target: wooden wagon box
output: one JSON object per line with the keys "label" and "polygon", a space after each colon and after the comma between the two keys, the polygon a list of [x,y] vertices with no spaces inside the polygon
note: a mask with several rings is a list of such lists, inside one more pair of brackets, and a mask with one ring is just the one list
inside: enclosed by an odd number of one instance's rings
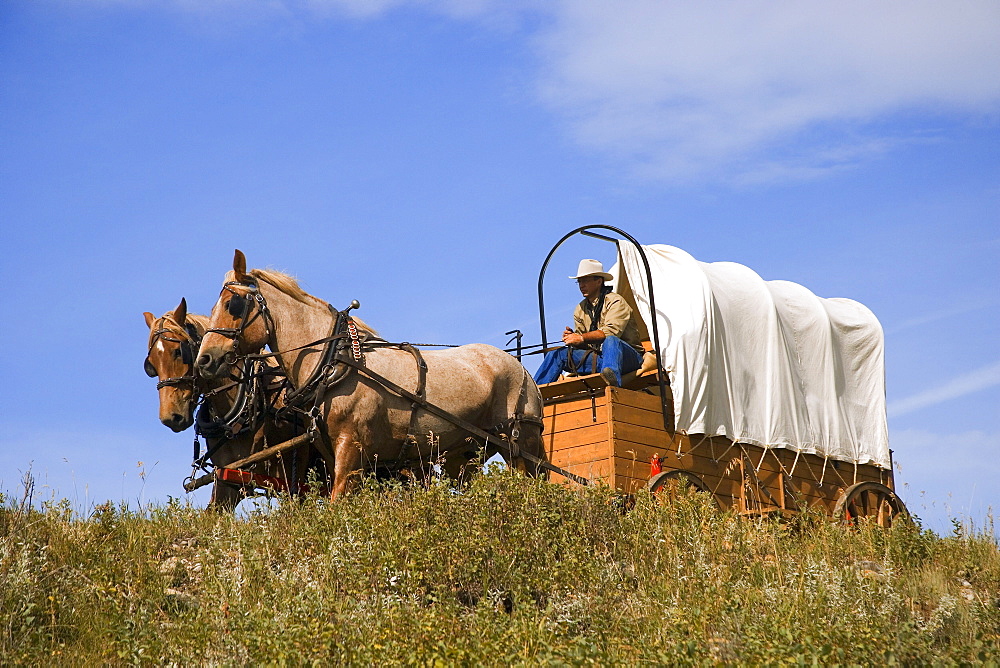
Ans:
{"label": "wooden wagon box", "polygon": [[[578,377],[540,386],[545,403],[543,440],[550,463],[630,495],[649,483],[652,458],[660,457],[663,472],[683,471],[692,484],[711,493],[720,507],[747,514],[790,513],[815,505],[830,516],[847,489],[869,480],[893,488],[892,471],[873,465],[857,465],[781,448],[765,448],[751,444],[735,443],[724,437],[676,433],[671,423],[665,425],[657,386],[649,386],[638,390],[607,386],[599,375]],[[668,420],[672,420],[672,403],[668,395]],[[566,481],[563,477],[553,474],[553,481]]]}

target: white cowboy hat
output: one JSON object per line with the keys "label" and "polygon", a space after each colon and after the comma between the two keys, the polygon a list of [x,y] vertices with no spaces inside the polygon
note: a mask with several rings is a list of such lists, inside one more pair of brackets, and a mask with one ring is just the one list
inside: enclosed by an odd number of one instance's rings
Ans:
{"label": "white cowboy hat", "polygon": [[570,276],[569,279],[576,279],[588,276],[599,276],[608,281],[613,280],[613,276],[603,270],[603,266],[600,261],[592,259],[585,259],[580,261],[578,269],[577,276]]}

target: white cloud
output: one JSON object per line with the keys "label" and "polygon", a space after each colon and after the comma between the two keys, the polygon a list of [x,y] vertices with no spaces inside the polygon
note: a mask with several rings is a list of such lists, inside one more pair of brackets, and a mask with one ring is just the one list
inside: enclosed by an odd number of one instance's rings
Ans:
{"label": "white cloud", "polygon": [[[584,146],[616,158],[622,167],[649,178],[671,180],[711,178],[746,184],[814,178],[876,158],[913,141],[934,141],[934,124],[976,116],[992,118],[1000,107],[1000,4],[995,0],[826,1],[767,0],[674,2],[660,0],[264,0],[249,7],[241,0],[147,0],[152,6],[172,6],[185,11],[278,17],[377,19],[403,7],[494,26],[537,26],[533,42],[539,58],[538,93],[544,105],[563,118],[572,137]],[[127,0],[89,0],[99,4],[132,3]]]}
{"label": "white cloud", "polygon": [[925,325],[942,320],[950,319],[957,316],[991,307],[995,304],[996,300],[990,300],[983,302],[966,304],[923,314],[884,328],[885,335],[893,334],[916,327]]}
{"label": "white cloud", "polygon": [[671,178],[715,170],[746,180],[807,176],[840,167],[890,149],[901,139],[863,131],[866,126],[894,114],[916,110],[986,114],[995,110],[1000,99],[1000,5],[991,0],[951,2],[722,2],[672,3],[650,0],[609,3],[592,0],[563,1],[553,29],[541,39],[546,62],[543,90],[545,101],[572,121],[575,134],[583,143],[639,163],[648,174]]}
{"label": "white cloud", "polygon": [[887,408],[887,412],[890,417],[896,417],[952,399],[960,397],[992,387],[1000,384],[1000,362],[996,362],[958,377],[913,396],[892,402]]}
{"label": "white cloud", "polygon": [[482,18],[508,14],[520,11],[534,4],[533,0],[283,0],[276,0],[293,11],[300,9],[319,15],[344,15],[359,19],[380,17],[396,9],[403,7],[412,7],[458,19]]}
{"label": "white cloud", "polygon": [[1000,433],[977,430],[947,434],[938,433],[922,429],[891,430],[890,436],[897,470],[896,489],[910,510],[927,522],[929,527],[941,532],[949,532],[949,518],[972,519],[981,529],[988,514],[1000,509]]}

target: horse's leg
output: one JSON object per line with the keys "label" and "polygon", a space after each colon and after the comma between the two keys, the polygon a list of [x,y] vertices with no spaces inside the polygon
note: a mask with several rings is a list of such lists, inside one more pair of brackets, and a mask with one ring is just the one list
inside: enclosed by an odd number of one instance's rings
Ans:
{"label": "horse's leg", "polygon": [[308,478],[309,460],[312,454],[312,445],[306,444],[292,450],[291,456],[280,459],[281,477],[287,481],[289,497],[300,502],[304,499],[300,491],[306,489]]}
{"label": "horse's leg", "polygon": [[334,453],[334,449],[330,447],[330,440],[325,433],[320,433],[314,441],[313,445],[325,464],[326,472],[328,479],[328,485],[332,490],[334,483],[334,478],[336,470],[336,457]]}
{"label": "horse's leg", "polygon": [[449,452],[444,461],[443,468],[449,479],[457,482],[462,485],[469,481],[472,475],[481,469],[486,461],[481,457],[487,453],[484,449],[481,453],[476,443],[465,442],[462,447],[458,447]]}
{"label": "horse's leg", "polygon": [[335,501],[340,497],[351,491],[362,468],[361,448],[356,434],[351,430],[344,430],[336,438],[334,444],[334,452],[333,481],[331,493],[331,501]]}
{"label": "horse's leg", "polygon": [[233,513],[240,502],[244,498],[241,488],[220,481],[216,481],[213,485],[212,492],[212,496],[207,508],[216,511],[224,513]]}

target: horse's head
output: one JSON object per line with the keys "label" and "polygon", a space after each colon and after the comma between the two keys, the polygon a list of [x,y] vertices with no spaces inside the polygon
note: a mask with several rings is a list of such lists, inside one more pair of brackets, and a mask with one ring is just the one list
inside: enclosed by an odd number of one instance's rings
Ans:
{"label": "horse's head", "polygon": [[266,306],[256,281],[252,275],[247,273],[245,255],[236,249],[233,264],[233,271],[224,284],[219,297],[211,312],[209,324],[197,355],[196,367],[200,375],[208,379],[226,378],[237,356],[259,352],[268,342],[270,335]]}
{"label": "horse's head", "polygon": [[194,365],[194,358],[203,326],[199,327],[195,322],[196,317],[189,318],[186,309],[186,301],[182,299],[178,308],[157,318],[152,313],[144,312],[145,321],[150,330],[147,356],[144,363],[145,372],[151,377],[157,378],[160,402],[159,412],[161,422],[177,433],[186,429],[193,423],[193,410],[198,398]]}

